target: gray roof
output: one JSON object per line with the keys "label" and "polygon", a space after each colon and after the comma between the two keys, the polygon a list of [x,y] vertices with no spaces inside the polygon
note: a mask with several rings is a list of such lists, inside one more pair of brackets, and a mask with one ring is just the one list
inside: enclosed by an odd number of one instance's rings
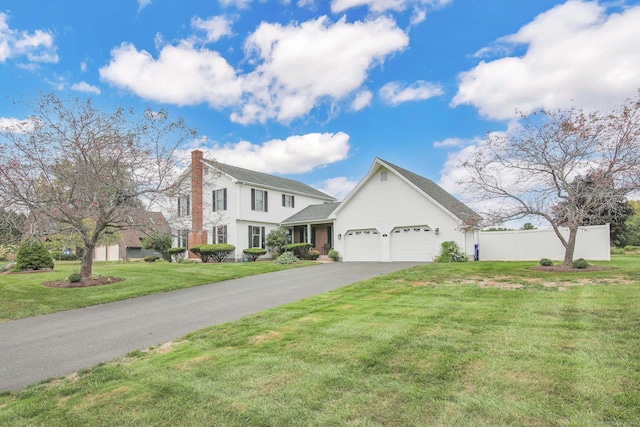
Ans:
{"label": "gray roof", "polygon": [[340,202],[335,202],[331,203],[327,203],[315,205],[311,205],[283,221],[282,224],[305,222],[310,222],[319,221],[327,219],[340,204]]}
{"label": "gray roof", "polygon": [[281,189],[287,191],[309,195],[318,198],[322,198],[333,202],[335,198],[298,181],[242,168],[221,163],[206,160],[204,161],[226,174],[238,180],[249,184],[253,184],[259,186]]}
{"label": "gray roof", "polygon": [[405,178],[462,221],[471,218],[480,218],[480,216],[467,206],[435,183],[429,179],[416,174],[393,164],[382,159],[378,158],[383,163],[394,170]]}

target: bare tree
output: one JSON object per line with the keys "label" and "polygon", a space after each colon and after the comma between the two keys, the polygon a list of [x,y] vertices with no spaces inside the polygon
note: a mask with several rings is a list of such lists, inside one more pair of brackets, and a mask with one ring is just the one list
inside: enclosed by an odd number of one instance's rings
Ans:
{"label": "bare tree", "polygon": [[74,232],[81,237],[84,247],[81,271],[83,278],[91,275],[94,249],[103,236],[124,227],[134,227],[146,219],[136,213],[159,195],[171,189],[175,181],[175,166],[174,151],[184,141],[195,134],[182,119],[170,120],[166,112],[147,110],[141,115],[121,107],[109,113],[98,110],[90,100],[83,101],[77,98],[60,99],[54,94],[42,94],[26,103],[31,107],[33,114],[17,126],[0,128],[0,202],[28,210],[35,225],[34,232],[42,235],[51,233]]}
{"label": "bare tree", "polygon": [[[493,208],[483,214],[493,224],[534,216],[543,218],[551,225],[565,249],[564,264],[569,265],[573,259],[578,228],[596,220],[592,217],[604,211],[615,211],[621,199],[640,188],[640,91],[636,99],[629,99],[613,112],[587,112],[578,108],[551,111],[539,110],[530,114],[520,114],[521,125],[516,131],[505,134],[491,134],[469,159],[460,165],[468,173],[458,182],[479,200],[492,201]],[[562,236],[560,226],[569,227],[569,237]],[[589,188],[579,185],[589,176]]]}

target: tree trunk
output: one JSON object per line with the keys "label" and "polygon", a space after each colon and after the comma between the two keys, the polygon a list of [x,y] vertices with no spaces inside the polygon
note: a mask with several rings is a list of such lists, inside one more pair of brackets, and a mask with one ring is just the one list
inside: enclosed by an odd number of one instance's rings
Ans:
{"label": "tree trunk", "polygon": [[83,278],[89,278],[92,274],[92,266],[94,253],[95,245],[85,245],[84,252],[82,257],[81,270],[81,274]]}
{"label": "tree trunk", "polygon": [[566,244],[565,249],[565,254],[564,258],[563,265],[567,266],[571,266],[573,259],[575,248],[576,240],[578,229],[577,225],[576,227],[569,227],[569,237]]}

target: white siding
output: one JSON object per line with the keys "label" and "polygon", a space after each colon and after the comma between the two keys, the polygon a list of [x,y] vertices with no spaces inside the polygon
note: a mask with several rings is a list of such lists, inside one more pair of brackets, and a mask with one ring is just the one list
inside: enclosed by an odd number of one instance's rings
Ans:
{"label": "white siding", "polygon": [[[465,233],[459,230],[457,220],[428,199],[420,192],[389,170],[386,181],[381,181],[380,172],[387,169],[380,168],[369,177],[340,209],[336,214],[335,227],[335,236],[343,236],[347,230],[376,229],[380,232],[381,261],[391,261],[391,234],[395,227],[420,224],[432,230],[438,229],[438,234],[433,236],[433,256],[437,256],[442,242],[451,240],[456,242],[468,254],[473,254],[473,246],[469,247],[468,242],[473,242],[473,238],[465,238]],[[350,249],[345,246],[345,241],[344,237],[335,241],[336,249],[346,261],[353,257],[344,251]]]}

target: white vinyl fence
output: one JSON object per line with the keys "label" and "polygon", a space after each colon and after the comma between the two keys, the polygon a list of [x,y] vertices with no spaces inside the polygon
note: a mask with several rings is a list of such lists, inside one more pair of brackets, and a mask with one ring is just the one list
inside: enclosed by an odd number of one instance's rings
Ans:
{"label": "white vinyl fence", "polygon": [[[480,260],[502,260],[506,261],[529,260],[539,260],[544,257],[554,260],[564,260],[565,249],[552,229],[537,229],[535,230],[497,231],[487,232],[479,232],[479,254]],[[610,260],[610,243],[609,224],[604,225],[583,227],[578,230],[574,259],[583,258],[587,260]],[[564,227],[561,231],[564,237],[568,238],[569,230]]]}

